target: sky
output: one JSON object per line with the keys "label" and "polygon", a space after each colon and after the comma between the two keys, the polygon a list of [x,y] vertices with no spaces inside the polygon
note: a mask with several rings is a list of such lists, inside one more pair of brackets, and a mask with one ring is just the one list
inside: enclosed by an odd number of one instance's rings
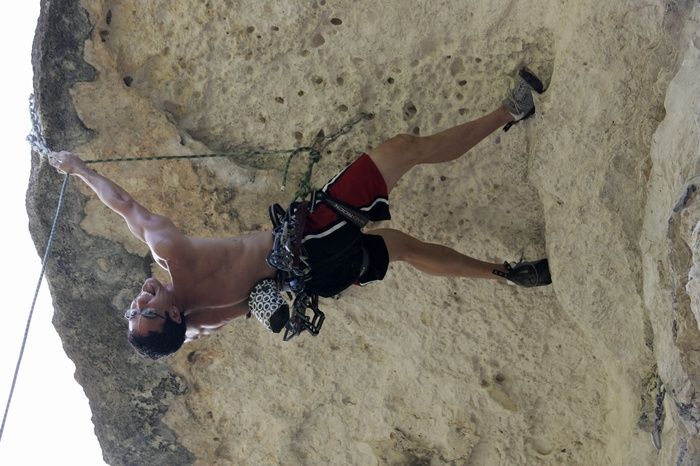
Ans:
{"label": "sky", "polygon": [[[28,99],[32,89],[31,47],[39,11],[39,0],[23,0],[12,4],[0,18],[0,28],[3,63],[0,91],[2,123],[0,129],[5,170],[0,188],[2,197],[2,212],[7,221],[0,230],[0,240],[5,249],[0,281],[0,292],[3,298],[2,315],[3,337],[0,341],[0,404],[4,413],[31,305],[41,268],[41,260],[30,237],[25,203],[30,167],[30,149],[25,140],[31,125],[28,110]],[[0,445],[0,465],[14,466],[31,465],[103,465],[102,454],[95,435],[87,399],[81,387],[74,379],[75,365],[67,358],[51,321],[53,310],[47,287],[44,280],[28,333],[28,339]]]}

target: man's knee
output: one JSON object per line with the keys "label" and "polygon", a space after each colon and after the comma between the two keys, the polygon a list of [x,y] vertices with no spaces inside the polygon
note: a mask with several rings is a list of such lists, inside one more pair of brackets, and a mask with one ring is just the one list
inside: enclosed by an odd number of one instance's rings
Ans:
{"label": "man's knee", "polygon": [[367,234],[377,235],[382,237],[388,252],[390,262],[400,261],[404,261],[408,260],[412,249],[412,242],[419,241],[398,230],[392,229],[376,229],[369,232]]}
{"label": "man's knee", "polygon": [[400,133],[391,138],[391,141],[395,141],[396,144],[401,145],[408,147],[414,145],[420,137],[413,135],[405,133]]}
{"label": "man's knee", "polygon": [[400,134],[387,140],[368,153],[381,173],[387,185],[389,192],[398,180],[409,170],[414,166],[422,162],[425,152],[423,147],[424,139],[419,137],[407,134]]}

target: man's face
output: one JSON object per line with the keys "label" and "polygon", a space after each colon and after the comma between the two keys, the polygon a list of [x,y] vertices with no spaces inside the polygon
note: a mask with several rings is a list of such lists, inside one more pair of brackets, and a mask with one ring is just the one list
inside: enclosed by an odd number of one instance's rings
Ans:
{"label": "man's face", "polygon": [[154,316],[137,313],[129,319],[129,331],[139,335],[145,335],[153,331],[160,332],[165,321],[166,316],[179,323],[181,319],[178,309],[173,304],[171,292],[162,284],[154,278],[150,278],[145,280],[141,291],[132,302],[130,308],[139,311],[151,310]]}

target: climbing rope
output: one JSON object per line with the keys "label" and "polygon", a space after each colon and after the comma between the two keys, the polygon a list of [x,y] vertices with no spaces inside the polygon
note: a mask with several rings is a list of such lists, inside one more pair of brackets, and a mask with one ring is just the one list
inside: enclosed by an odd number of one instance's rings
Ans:
{"label": "climbing rope", "polygon": [[312,145],[285,150],[239,149],[235,151],[203,154],[154,156],[112,158],[93,160],[85,160],[85,164],[110,163],[144,161],[180,160],[225,157],[249,157],[286,155],[287,159],[282,176],[282,190],[286,188],[290,167],[294,158],[303,153],[308,153],[308,163],[294,196],[294,200],[306,198],[312,192],[311,178],[314,166],[320,161],[322,152],[339,137],[351,131],[360,121],[373,119],[373,114],[362,112],[329,136],[325,136],[322,131],[317,135],[316,139]]}
{"label": "climbing rope", "polygon": [[[307,167],[295,195],[295,199],[303,199],[311,193],[312,189],[310,181],[314,165],[320,161],[322,152],[334,141],[340,136],[348,133],[356,124],[365,119],[373,119],[373,114],[361,113],[339,129],[327,137],[321,131],[311,146],[287,150],[241,150],[234,152],[171,156],[157,156],[114,158],[97,160],[86,160],[87,164],[157,160],[192,159],[217,157],[283,155],[288,155],[283,174],[282,189],[285,188],[291,163],[295,156],[305,152],[309,154]],[[60,212],[62,208],[66,189],[68,184],[69,177],[66,173],[60,193],[58,204],[42,261],[42,267],[27,321],[21,347],[0,429],[0,442],[2,438],[5,425],[16,383],[28,336],[29,329],[40,287],[44,275]],[[43,136],[43,134],[33,94],[30,98],[30,113],[32,124],[32,128],[27,140],[35,152],[45,157],[52,152]]]}
{"label": "climbing rope", "polygon": [[35,291],[32,303],[27,321],[19,355],[14,374],[0,430],[0,442],[2,439],[6,421],[15,387],[27,340],[29,330],[36,302],[45,271],[48,257],[50,252],[59,215],[63,205],[64,195],[68,184],[69,176],[65,175],[62,187],[60,192],[58,205],[56,211],[48,239],[46,248],[42,262],[42,267]]}

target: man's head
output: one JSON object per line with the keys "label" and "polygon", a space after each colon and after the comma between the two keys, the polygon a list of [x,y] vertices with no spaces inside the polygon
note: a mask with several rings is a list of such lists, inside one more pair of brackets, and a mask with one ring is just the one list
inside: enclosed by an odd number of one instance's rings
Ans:
{"label": "man's head", "polygon": [[124,314],[129,323],[128,340],[139,354],[155,359],[168,355],[178,350],[182,345],[185,339],[186,325],[185,317],[174,303],[172,289],[163,285],[155,279],[150,278],[145,281],[141,291],[132,302],[131,306]]}

